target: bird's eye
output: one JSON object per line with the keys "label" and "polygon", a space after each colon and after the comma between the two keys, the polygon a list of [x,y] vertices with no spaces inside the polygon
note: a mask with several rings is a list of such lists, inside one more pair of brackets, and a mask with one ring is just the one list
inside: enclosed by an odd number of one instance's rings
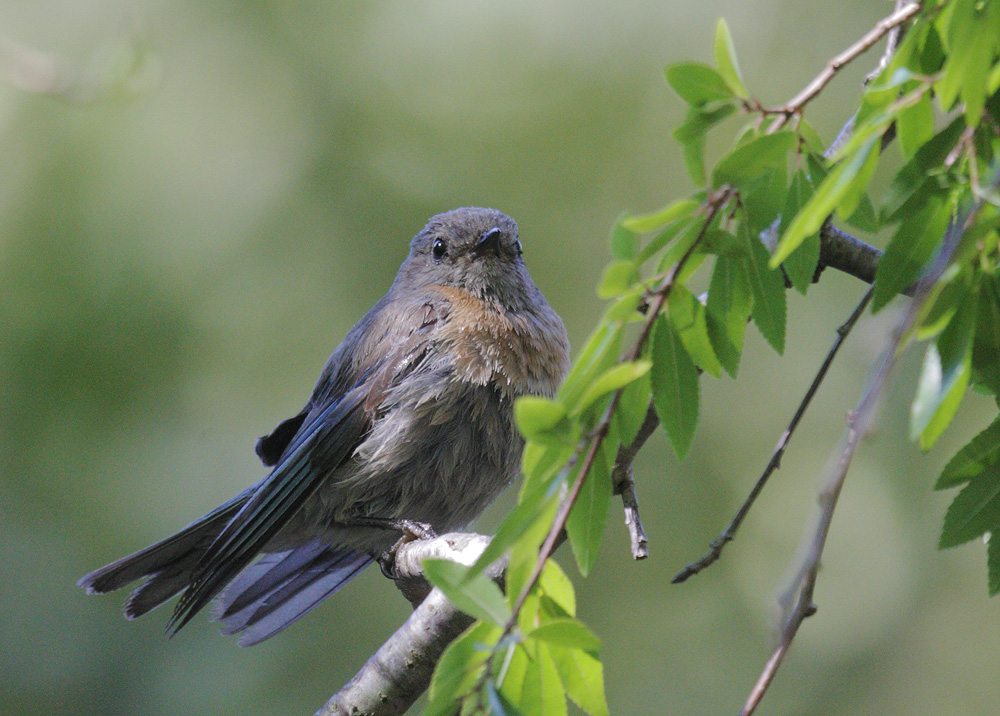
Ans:
{"label": "bird's eye", "polygon": [[521,256],[523,252],[521,243],[518,239],[514,241],[514,245],[516,252],[517,256]]}
{"label": "bird's eye", "polygon": [[432,248],[432,255],[434,260],[439,262],[447,255],[447,247],[445,241],[441,239],[436,239]]}

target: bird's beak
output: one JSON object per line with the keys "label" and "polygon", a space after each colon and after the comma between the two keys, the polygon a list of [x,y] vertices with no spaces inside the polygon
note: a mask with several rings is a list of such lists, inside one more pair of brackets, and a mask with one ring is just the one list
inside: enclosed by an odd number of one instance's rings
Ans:
{"label": "bird's beak", "polygon": [[491,250],[499,256],[500,244],[500,239],[502,235],[502,231],[497,227],[493,227],[483,233],[473,250],[476,255],[480,256]]}

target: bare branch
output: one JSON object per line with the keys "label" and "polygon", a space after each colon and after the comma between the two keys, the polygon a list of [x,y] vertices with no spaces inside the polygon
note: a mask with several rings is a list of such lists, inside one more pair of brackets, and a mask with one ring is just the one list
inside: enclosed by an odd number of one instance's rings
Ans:
{"label": "bare branch", "polygon": [[622,498],[626,524],[630,537],[631,554],[635,560],[648,558],[648,540],[640,519],[633,475],[632,464],[636,456],[659,424],[659,419],[651,399],[644,420],[631,444],[627,446],[621,444],[611,476],[615,494],[620,494]]}
{"label": "bare branch", "polygon": [[920,3],[915,2],[904,5],[877,23],[871,30],[842,52],[830,60],[821,72],[801,91],[781,107],[765,111],[780,115],[768,130],[771,134],[783,127],[790,117],[801,112],[805,105],[817,95],[843,67],[869,49],[891,30],[913,17],[920,9]]}
{"label": "bare branch", "polygon": [[[803,534],[803,558],[788,589],[778,603],[785,605],[785,619],[778,644],[753,687],[740,715],[751,716],[774,677],[803,620],[817,611],[813,596],[820,563],[834,512],[846,475],[861,438],[870,428],[877,407],[899,355],[902,343],[908,336],[931,290],[949,265],[960,240],[971,226],[985,202],[980,195],[948,229],[934,263],[916,285],[913,297],[892,338],[871,381],[854,411],[848,414],[845,444],[836,467],[823,482],[818,495],[819,510],[815,524]],[[1000,158],[993,162],[990,186],[994,191],[1000,188]]]}
{"label": "bare branch", "polygon": [[723,532],[711,542],[709,550],[701,559],[686,566],[676,574],[671,582],[680,583],[698,573],[718,560],[726,544],[731,541],[772,473],[780,467],[782,457],[795,430],[821,384],[839,349],[867,306],[872,296],[873,289],[869,288],[850,316],[836,331],[836,337],[824,360],[787,427],[780,437],[769,461],[750,493],[732,520]]}

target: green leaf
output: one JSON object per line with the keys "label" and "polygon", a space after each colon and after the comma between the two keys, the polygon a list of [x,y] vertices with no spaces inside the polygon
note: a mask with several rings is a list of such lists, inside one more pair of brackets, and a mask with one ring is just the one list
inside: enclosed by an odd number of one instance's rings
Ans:
{"label": "green leaf", "polygon": [[879,219],[872,202],[867,193],[863,193],[860,198],[856,209],[846,220],[849,225],[867,232],[874,233],[880,229]]}
{"label": "green leaf", "polygon": [[[509,548],[528,534],[534,533],[537,525],[547,522],[547,518],[554,513],[558,500],[558,489],[553,489],[562,483],[560,479],[549,485],[538,485],[530,491],[526,490],[517,506],[504,519],[490,543],[468,572],[465,578],[470,579],[480,574],[491,564],[502,556]],[[511,584],[510,570],[508,570],[507,584],[509,589]],[[536,550],[544,537],[539,539],[538,545],[534,545]]]}
{"label": "green leaf", "polygon": [[609,716],[604,690],[603,668],[601,662],[587,651],[551,646],[550,651],[560,678],[568,696],[584,711],[591,716]]}
{"label": "green leaf", "polygon": [[451,713],[448,708],[455,699],[460,697],[474,686],[490,653],[483,645],[495,643],[500,635],[500,630],[491,624],[480,622],[474,624],[446,648],[436,666],[429,690],[431,706],[426,713],[443,714]]}
{"label": "green leaf", "polygon": [[579,494],[567,519],[566,529],[580,573],[586,577],[596,559],[606,525],[606,518],[612,492],[611,477],[611,462],[607,460],[606,450],[610,448],[610,440],[606,439],[598,450],[591,468],[582,485]]}
{"label": "green leaf", "polygon": [[789,130],[760,136],[738,147],[721,159],[713,172],[712,185],[718,187],[728,183],[738,187],[746,182],[757,178],[766,172],[779,166],[784,168],[787,162],[788,155],[797,145],[797,135]]}
{"label": "green leaf", "polygon": [[689,355],[696,365],[714,377],[720,377],[722,370],[722,366],[715,354],[708,332],[705,307],[698,300],[683,284],[675,284],[672,288],[668,305],[669,318]]}
{"label": "green leaf", "polygon": [[989,386],[994,393],[1000,393],[1000,362],[997,358],[1000,353],[1000,276],[984,276],[978,284],[978,312],[976,333],[974,338],[972,362],[975,379],[979,382]]}
{"label": "green leaf", "polygon": [[483,621],[489,621],[499,625],[505,624],[512,614],[498,585],[481,573],[467,580],[469,567],[444,559],[425,559],[422,563],[425,575],[430,582],[441,589],[456,608],[467,614]]}
{"label": "green leaf", "polygon": [[941,549],[957,546],[976,538],[988,531],[997,531],[1000,526],[1000,465],[993,464],[974,478],[961,490],[947,510],[939,544]]}
{"label": "green leaf", "polygon": [[[855,212],[862,200],[867,198],[866,190],[878,164],[880,151],[874,146],[878,143],[875,139],[872,149],[867,152],[867,156],[856,176],[851,180],[847,188],[843,193],[834,209],[834,213],[843,220],[849,219]],[[866,151],[862,148],[861,152]]]}
{"label": "green leaf", "polygon": [[600,298],[605,299],[621,296],[630,291],[639,280],[636,264],[629,260],[616,260],[606,266],[597,289],[597,294]]}
{"label": "green leaf", "polygon": [[553,400],[536,396],[521,396],[514,403],[514,419],[519,430],[526,440],[531,440],[539,434],[552,429],[566,416],[566,410],[564,406]]}
{"label": "green leaf", "polygon": [[988,542],[987,549],[988,581],[988,592],[990,596],[996,596],[1000,591],[1000,537],[994,529]]}
{"label": "green leaf", "polygon": [[571,408],[576,404],[596,377],[617,360],[621,346],[623,327],[619,324],[612,325],[602,324],[595,329],[578,355],[559,390],[558,398],[561,403]]}
{"label": "green leaf", "polygon": [[807,237],[819,231],[823,223],[845,198],[849,199],[866,186],[872,169],[869,160],[873,152],[877,153],[878,137],[873,137],[854,154],[845,159],[830,171],[803,208],[791,221],[771,259],[770,266],[775,269]]}
{"label": "green leaf", "polygon": [[736,109],[733,104],[725,104],[721,106],[705,111],[697,107],[690,108],[684,123],[673,132],[673,136],[682,146],[685,164],[693,183],[700,186],[705,184],[704,155],[706,134],[715,125],[735,113]]}
{"label": "green leaf", "polygon": [[651,385],[648,373],[628,384],[623,390],[618,404],[617,415],[623,444],[630,445],[634,440],[646,416],[651,398]]}
{"label": "green leaf", "polygon": [[925,187],[928,175],[939,170],[945,159],[959,140],[965,128],[964,117],[958,116],[950,124],[921,146],[910,160],[905,163],[895,175],[886,194],[886,199],[881,210],[882,219],[892,221],[908,201],[920,190]]}
{"label": "green leaf", "polygon": [[908,159],[914,156],[917,150],[934,136],[934,113],[930,93],[925,93],[917,103],[901,110],[897,119],[897,131],[903,156]]}
{"label": "green leaf", "polygon": [[639,242],[638,237],[634,231],[626,226],[626,215],[622,215],[615,223],[612,229],[610,240],[612,257],[617,260],[634,262],[637,256]]}
{"label": "green leaf", "polygon": [[986,467],[994,465],[1000,462],[1000,416],[956,453],[946,465],[936,483],[934,489],[938,490],[947,489],[967,482],[982,472]]}
{"label": "green leaf", "polygon": [[737,374],[747,322],[750,317],[752,302],[752,293],[738,257],[721,255],[717,257],[710,284],[706,306],[706,318],[709,336],[718,359],[729,374],[735,378]]}
{"label": "green leaf", "polygon": [[975,312],[971,300],[967,300],[958,309],[947,327],[928,349],[911,412],[911,437],[920,439],[921,448],[928,450],[951,421],[964,396],[970,377],[972,337],[975,325]]}
{"label": "green leaf", "polygon": [[540,640],[558,646],[590,652],[599,650],[601,643],[599,638],[587,627],[576,619],[563,618],[553,620],[535,629],[525,636],[528,638]]}
{"label": "green leaf", "polygon": [[638,233],[645,233],[661,229],[678,220],[690,217],[699,206],[699,202],[690,198],[675,201],[658,211],[633,217],[626,217],[621,222],[622,226],[627,230]]}
{"label": "green leaf", "polygon": [[694,107],[700,107],[708,103],[729,100],[733,99],[733,93],[721,75],[714,69],[706,65],[695,63],[682,63],[670,66],[665,70],[666,78],[670,85],[685,102]]}
{"label": "green leaf", "polygon": [[543,643],[538,643],[534,658],[526,671],[521,704],[526,716],[567,716],[566,694],[555,663],[547,645]]}
{"label": "green leaf", "polygon": [[609,369],[591,384],[574,410],[574,414],[578,415],[585,410],[599,398],[609,393],[620,389],[644,375],[648,372],[651,366],[651,360],[638,360],[633,362],[623,362]]}
{"label": "green leaf", "polygon": [[1000,10],[995,3],[985,3],[978,9],[976,0],[956,0],[949,24],[948,53],[941,78],[935,83],[935,89],[943,108],[949,109],[960,94],[965,104],[965,115],[967,123],[972,127],[978,124],[985,98],[987,73],[992,65],[991,61],[1000,36]]}
{"label": "green leaf", "polygon": [[539,579],[539,586],[543,593],[548,597],[570,616],[576,616],[576,605],[575,594],[572,583],[560,566],[550,558],[545,564]]}
{"label": "green leaf", "polygon": [[697,424],[699,401],[698,372],[683,346],[677,333],[667,320],[661,315],[655,321],[652,338],[652,355],[654,363],[651,372],[651,380],[655,407],[662,423],[667,432],[676,453],[681,457],[687,453]]}
{"label": "green leaf", "polygon": [[872,303],[872,313],[878,312],[893,298],[916,280],[924,266],[931,257],[935,248],[942,239],[950,217],[950,207],[940,197],[932,196],[922,209],[905,219],[890,241],[877,267]]}
{"label": "green leaf", "polygon": [[[804,294],[812,283],[818,263],[820,250],[819,231],[804,239],[801,245],[790,254],[782,264],[794,287]],[[808,201],[812,194],[812,188],[803,171],[799,170],[793,177],[782,213],[782,220],[787,224]]]}
{"label": "green leaf", "polygon": [[746,252],[746,258],[739,263],[753,294],[752,317],[761,333],[779,355],[783,353],[786,327],[786,300],[784,283],[780,272],[770,269],[767,251],[759,240],[753,236],[741,225],[738,235]]}
{"label": "green leaf", "polygon": [[720,18],[717,24],[714,42],[714,57],[716,65],[720,74],[731,91],[736,95],[742,98],[748,98],[748,93],[743,83],[736,56],[735,49],[729,29],[724,18]]}
{"label": "green leaf", "polygon": [[744,217],[752,234],[759,234],[773,230],[785,207],[789,188],[785,163],[781,162],[767,170],[756,179],[744,183],[740,188],[740,200],[745,210]]}
{"label": "green leaf", "polygon": [[523,712],[511,703],[508,700],[497,688],[492,679],[487,679],[485,685],[490,712],[492,716],[524,716]]}

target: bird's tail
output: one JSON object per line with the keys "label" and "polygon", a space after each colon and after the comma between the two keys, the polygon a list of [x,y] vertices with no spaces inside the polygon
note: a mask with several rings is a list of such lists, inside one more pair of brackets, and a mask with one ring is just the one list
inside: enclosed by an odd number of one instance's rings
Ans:
{"label": "bird's tail", "polygon": [[76,583],[90,594],[101,594],[117,590],[134,581],[147,577],[146,581],[131,593],[124,606],[124,613],[127,619],[137,618],[166,601],[189,585],[196,567],[207,549],[242,505],[246,497],[244,493],[173,535],[151,546],[116,561],[84,576]]}
{"label": "bird's tail", "polygon": [[274,635],[302,617],[327,597],[332,595],[374,560],[369,555],[352,551],[338,550],[314,541],[290,550],[266,554],[259,560],[242,571],[223,591],[216,601],[215,618],[220,621],[222,634],[242,633],[238,643],[242,646],[249,646],[260,642]]}

